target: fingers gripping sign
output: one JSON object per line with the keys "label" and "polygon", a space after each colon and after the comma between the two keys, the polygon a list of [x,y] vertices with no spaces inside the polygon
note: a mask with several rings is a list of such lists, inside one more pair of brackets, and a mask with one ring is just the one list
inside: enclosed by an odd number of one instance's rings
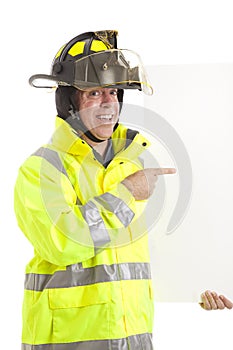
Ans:
{"label": "fingers gripping sign", "polygon": [[225,296],[221,295],[219,296],[216,292],[206,291],[201,295],[202,302],[200,304],[203,309],[208,310],[214,310],[227,308],[228,309],[232,309],[233,307],[233,303],[228,299]]}
{"label": "fingers gripping sign", "polygon": [[122,182],[131,192],[137,201],[138,200],[144,200],[149,198],[152,194],[155,188],[156,183],[158,179],[158,176],[170,174],[175,174],[177,169],[173,168],[147,168],[143,170],[140,170],[132,174],[125,178]]}

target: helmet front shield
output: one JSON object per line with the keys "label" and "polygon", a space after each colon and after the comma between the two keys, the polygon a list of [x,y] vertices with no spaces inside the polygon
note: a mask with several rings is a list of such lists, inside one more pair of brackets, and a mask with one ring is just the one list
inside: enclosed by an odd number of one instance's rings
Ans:
{"label": "helmet front shield", "polygon": [[114,49],[112,50],[103,51],[84,57],[74,62],[74,80],[73,85],[79,89],[97,88],[104,87],[113,87],[127,89],[138,89],[149,95],[153,94],[153,90],[147,79],[146,73],[139,57],[134,51]]}
{"label": "helmet front shield", "polygon": [[[58,85],[73,86],[80,90],[84,90],[92,88],[113,87],[124,89],[136,89],[141,90],[148,95],[153,95],[153,89],[148,81],[147,76],[139,55],[131,50],[121,49],[110,49],[112,50],[101,51],[81,58],[75,61],[68,61],[60,63],[57,66],[55,65],[52,75],[48,75],[38,74],[31,77],[29,83],[35,87],[54,87],[54,81],[58,83]],[[51,83],[41,85],[40,80],[46,80]]]}

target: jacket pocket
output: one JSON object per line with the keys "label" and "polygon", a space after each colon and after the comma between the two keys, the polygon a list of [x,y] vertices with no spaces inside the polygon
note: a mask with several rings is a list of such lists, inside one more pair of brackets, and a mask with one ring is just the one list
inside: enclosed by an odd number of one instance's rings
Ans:
{"label": "jacket pocket", "polygon": [[110,329],[109,331],[110,320],[109,316],[110,312],[110,289],[108,284],[104,283],[78,287],[49,289],[49,306],[53,314],[53,332],[52,336],[53,342],[58,342],[62,343],[69,342],[74,342],[99,339],[109,339]]}

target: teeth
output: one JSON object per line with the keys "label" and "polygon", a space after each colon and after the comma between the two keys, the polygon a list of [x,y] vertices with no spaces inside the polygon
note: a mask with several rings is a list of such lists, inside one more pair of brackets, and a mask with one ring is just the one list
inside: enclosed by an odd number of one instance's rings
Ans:
{"label": "teeth", "polygon": [[112,115],[99,115],[98,114],[97,119],[104,120],[111,120],[112,119]]}

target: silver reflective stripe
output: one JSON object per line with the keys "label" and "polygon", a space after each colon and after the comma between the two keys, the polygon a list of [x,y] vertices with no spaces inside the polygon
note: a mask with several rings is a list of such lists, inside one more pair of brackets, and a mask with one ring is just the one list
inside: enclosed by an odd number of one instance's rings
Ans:
{"label": "silver reflective stripe", "polygon": [[33,156],[37,156],[41,157],[45,159],[51,164],[59,171],[68,177],[67,173],[61,161],[57,152],[47,148],[41,147],[36,152],[31,155]]}
{"label": "silver reflective stripe", "polygon": [[[89,227],[90,232],[97,254],[98,248],[102,248],[112,241],[106,228],[103,220],[95,204],[91,200],[85,205],[82,206],[78,198],[77,197],[76,203],[79,207],[81,212]],[[134,216],[134,214],[130,208],[125,204],[125,202],[109,193],[106,193],[95,198],[104,208],[110,211],[115,213],[115,214],[126,228],[132,220]],[[41,147],[32,155],[41,157],[47,160],[51,164],[59,171],[68,177],[67,173],[57,152],[53,150],[47,148]]]}
{"label": "silver reflective stripe", "polygon": [[125,227],[127,227],[130,223],[135,215],[133,211],[128,207],[124,201],[117,197],[107,192],[102,195],[95,197],[95,200],[99,202],[105,209],[114,213]]}
{"label": "silver reflective stripe", "polygon": [[[77,197],[76,204],[79,206],[84,218],[89,226],[90,232],[95,248],[103,247],[111,241],[106,228],[103,220],[99,213],[97,208],[93,202],[89,201],[86,205],[82,206],[78,198]],[[47,148],[41,147],[32,155],[41,157],[47,160],[51,164],[59,171],[68,177],[67,173],[63,165],[57,152]]]}
{"label": "silver reflective stripe", "polygon": [[87,204],[80,207],[80,210],[89,227],[90,232],[95,248],[98,248],[106,246],[111,240],[108,233],[103,220],[96,206],[93,202],[89,201]]}
{"label": "silver reflective stripe", "polygon": [[117,339],[85,341],[68,343],[60,343],[32,345],[26,344],[22,344],[21,350],[111,350],[153,350],[152,335],[151,333],[146,333],[142,334],[139,334],[131,336],[127,338]]}
{"label": "silver reflective stripe", "polygon": [[36,274],[32,273],[26,274],[25,279],[25,289],[29,290],[38,291],[43,291],[44,289],[55,288],[65,288],[95,284],[95,283],[108,282],[124,280],[132,280],[151,279],[150,264],[148,263],[124,263],[120,264],[104,265],[99,265],[94,267],[88,268],[83,268],[80,264],[76,264],[68,266],[67,270],[55,272],[53,275],[45,274]]}

